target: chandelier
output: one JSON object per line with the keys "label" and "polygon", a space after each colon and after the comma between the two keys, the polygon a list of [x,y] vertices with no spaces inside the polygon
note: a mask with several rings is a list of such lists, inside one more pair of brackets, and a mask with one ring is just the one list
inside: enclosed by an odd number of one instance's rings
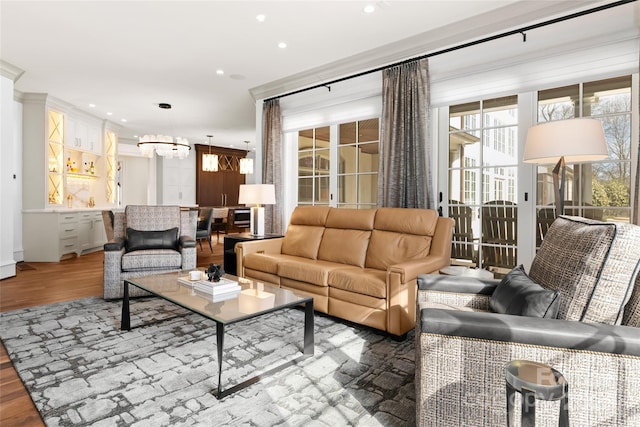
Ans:
{"label": "chandelier", "polygon": [[[239,164],[240,174],[253,174],[253,159],[247,158],[241,158]],[[244,141],[247,145],[247,156],[249,153],[249,141]]]}
{"label": "chandelier", "polygon": [[207,135],[208,141],[209,150],[208,154],[203,154],[202,159],[202,170],[206,172],[214,172],[218,171],[218,156],[215,154],[211,154],[211,139],[212,135]]}
{"label": "chandelier", "polygon": [[[154,152],[163,157],[183,159],[187,157],[191,148],[187,139],[178,137],[174,141],[173,137],[165,135],[145,135],[139,138],[138,146],[142,155],[148,157],[152,157]],[[172,108],[170,103],[159,103],[159,108],[167,110]]]}

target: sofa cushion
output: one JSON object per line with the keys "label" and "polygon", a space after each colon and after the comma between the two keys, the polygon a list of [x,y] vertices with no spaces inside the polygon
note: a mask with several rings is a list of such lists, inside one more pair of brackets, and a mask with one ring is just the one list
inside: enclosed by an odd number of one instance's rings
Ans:
{"label": "sofa cushion", "polygon": [[317,259],[363,267],[364,267],[365,259],[369,242],[371,231],[338,229],[332,228],[326,228],[321,241],[318,253]]}
{"label": "sofa cushion", "polygon": [[326,228],[333,228],[355,230],[372,230],[374,226],[374,220],[376,216],[376,209],[352,209],[340,208],[338,209],[331,209],[326,219],[325,226]]}
{"label": "sofa cushion", "polygon": [[342,267],[344,265],[325,261],[302,259],[297,260],[293,259],[285,260],[278,263],[278,276],[319,286],[328,286],[328,276],[330,271]]}
{"label": "sofa cushion", "polygon": [[157,269],[159,270],[180,269],[182,265],[182,257],[180,253],[174,250],[168,249],[150,249],[146,250],[141,250],[125,253],[122,257],[122,271],[131,271]]}
{"label": "sofa cushion", "polygon": [[179,206],[136,205],[128,205],[125,209],[126,227],[144,231],[151,230],[166,230],[175,227],[180,227],[181,223],[181,212]]}
{"label": "sofa cushion", "polygon": [[550,318],[556,318],[559,306],[559,295],[557,291],[547,290],[535,282],[526,274],[521,264],[510,271],[502,280],[496,288],[490,298],[489,305],[491,311],[498,313],[524,316]]}
{"label": "sofa cushion", "polygon": [[[627,326],[631,326],[640,328],[640,272],[638,271],[635,282],[634,289],[632,295],[630,299],[625,307],[623,319],[622,324]],[[640,265],[637,267],[640,269]]]}
{"label": "sofa cushion", "polygon": [[249,269],[273,274],[277,274],[278,268],[278,263],[288,259],[294,259],[295,257],[280,254],[258,253],[251,253],[244,256],[243,263],[243,267]]}
{"label": "sofa cushion", "polygon": [[640,259],[640,227],[628,224],[603,222],[576,217],[560,216],[552,225],[546,235],[539,250],[532,263],[529,275],[532,279],[547,289],[556,290],[560,293],[560,304],[558,318],[563,319],[596,323],[619,324],[622,320],[623,310],[631,295],[633,274]]}
{"label": "sofa cushion", "polygon": [[374,229],[378,230],[391,231],[398,233],[425,236],[432,236],[434,235],[438,219],[438,215],[437,211],[429,209],[397,208],[377,208],[374,224]]}
{"label": "sofa cushion", "polygon": [[386,271],[389,266],[400,263],[413,260],[427,257],[429,254],[432,237],[377,230],[373,230],[367,251],[365,267]]}
{"label": "sofa cushion", "polygon": [[335,269],[329,273],[329,284],[332,288],[341,289],[346,291],[353,292],[378,298],[386,298],[387,294],[386,289],[386,271],[371,269],[365,269],[353,267]]}
{"label": "sofa cushion", "polygon": [[324,230],[324,227],[316,226],[290,224],[282,241],[281,254],[296,256],[314,260],[317,259],[318,251]]}
{"label": "sofa cushion", "polygon": [[293,210],[289,223],[295,225],[302,225],[319,226],[324,227],[328,215],[332,208],[325,206],[298,206]]}
{"label": "sofa cushion", "polygon": [[142,230],[137,230],[127,227],[126,250],[127,252],[150,249],[178,249],[178,227],[173,228],[166,230],[150,230],[146,231]]}

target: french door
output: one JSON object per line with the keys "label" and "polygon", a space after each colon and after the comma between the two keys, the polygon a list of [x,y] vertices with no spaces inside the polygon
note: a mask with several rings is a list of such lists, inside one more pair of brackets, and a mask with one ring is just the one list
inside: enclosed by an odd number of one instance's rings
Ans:
{"label": "french door", "polygon": [[365,209],[375,207],[377,198],[378,149],[379,139],[379,118],[368,119],[306,129],[297,132],[297,205],[327,205],[335,207]]}
{"label": "french door", "polygon": [[501,273],[509,270],[517,264],[518,228],[518,208],[517,204],[519,151],[518,146],[518,96],[505,97],[449,106],[448,157],[447,162],[448,184],[448,216],[455,220],[452,254],[455,263],[487,269]]}
{"label": "french door", "polygon": [[442,192],[449,195],[442,203],[448,216],[456,221],[451,255],[454,263],[479,267],[502,273],[520,263],[528,265],[544,238],[546,231],[555,218],[553,189],[551,174],[554,165],[523,165],[521,152],[528,128],[536,123],[580,117],[592,117],[601,120],[610,155],[602,161],[567,164],[565,195],[565,214],[581,216],[600,220],[629,222],[634,204],[631,193],[632,165],[638,154],[632,141],[637,141],[633,124],[634,108],[638,103],[637,76],[622,76],[613,78],[576,84],[493,99],[482,100],[438,109],[440,134],[447,133],[448,139],[440,138],[440,148],[447,147],[446,153],[440,153],[440,166],[447,174],[440,174]]}

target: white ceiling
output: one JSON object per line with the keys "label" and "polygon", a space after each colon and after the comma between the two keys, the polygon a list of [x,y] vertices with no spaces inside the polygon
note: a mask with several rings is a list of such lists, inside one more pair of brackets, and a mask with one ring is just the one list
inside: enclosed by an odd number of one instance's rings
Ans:
{"label": "white ceiling", "polygon": [[[94,115],[122,125],[121,139],[133,141],[135,135],[159,133],[185,137],[192,143],[206,143],[206,134],[213,134],[213,145],[246,148],[245,139],[255,148],[255,98],[264,98],[347,75],[550,18],[612,2],[606,1],[496,0],[438,1],[136,1],[1,1],[0,6],[0,58],[23,72],[14,84],[17,91],[47,93]],[[617,14],[627,13],[625,19],[610,19],[614,31],[638,27],[640,12],[636,4]],[[545,27],[550,44],[559,39],[577,37],[576,31],[562,33],[560,28]],[[491,55],[510,55],[508,51],[490,52],[474,49],[473,57],[465,60],[487,61]],[[582,29],[587,33],[612,31],[611,27],[599,23]],[[160,110],[156,105],[162,102],[173,104],[172,111]],[[377,8],[373,14],[365,14],[362,9],[369,3]],[[264,23],[256,20],[258,13],[266,16]],[[276,46],[281,41],[288,43],[285,50]],[[225,70],[222,76],[215,74],[218,69]]]}

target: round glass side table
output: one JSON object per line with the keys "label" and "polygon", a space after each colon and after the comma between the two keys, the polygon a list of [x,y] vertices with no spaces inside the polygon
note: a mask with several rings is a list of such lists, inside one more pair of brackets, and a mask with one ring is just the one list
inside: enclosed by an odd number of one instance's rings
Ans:
{"label": "round glass side table", "polygon": [[448,266],[439,270],[440,274],[446,275],[457,276],[461,276],[477,278],[484,279],[493,279],[494,277],[493,273],[487,270],[481,269],[476,269],[463,266]]}
{"label": "round glass side table", "polygon": [[547,365],[527,360],[515,360],[508,363],[505,369],[507,396],[507,426],[509,427],[513,425],[515,391],[522,393],[522,407],[521,422],[522,427],[535,427],[535,399],[550,401],[560,400],[560,407],[558,423],[559,427],[569,427],[568,408],[568,383],[560,372]]}

